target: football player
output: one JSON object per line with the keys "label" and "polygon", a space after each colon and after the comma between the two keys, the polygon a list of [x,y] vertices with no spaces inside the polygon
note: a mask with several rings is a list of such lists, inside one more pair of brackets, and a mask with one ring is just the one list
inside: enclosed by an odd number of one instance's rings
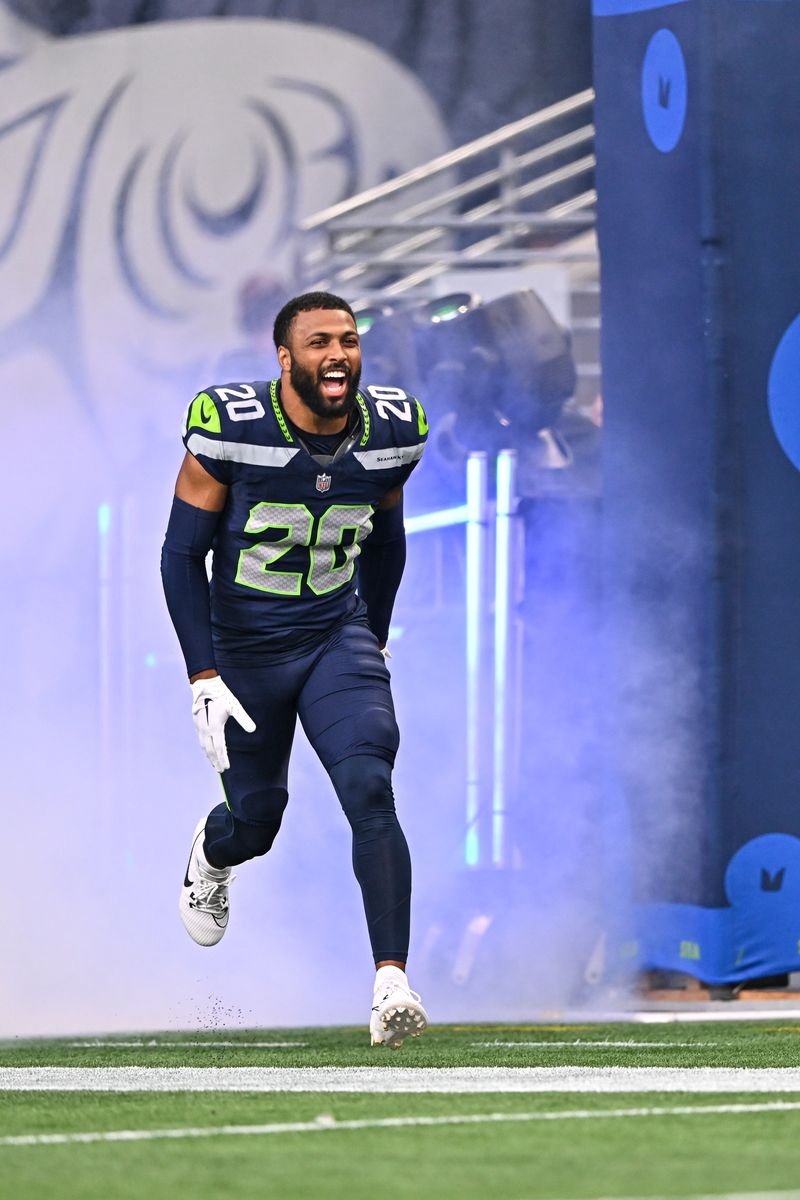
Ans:
{"label": "football player", "polygon": [[[427,1028],[426,1010],[407,982],[411,872],[408,848],[394,808],[392,770],[399,739],[384,653],[394,599],[405,563],[402,487],[421,457],[428,432],[421,403],[397,387],[360,386],[361,354],[355,316],[345,299],[317,291],[293,298],[280,310],[273,329],[281,377],[270,382],[235,382],[202,391],[188,407],[183,438],[185,447],[162,553],[162,576],[169,611],[183,651],[192,691],[192,711],[202,747],[221,779],[225,799],[197,824],[180,899],[180,915],[190,936],[200,945],[215,945],[225,934],[229,916],[228,892],[232,867],[270,850],[287,804],[288,763],[297,716],[328,774],[352,829],[354,870],[362,892],[370,940],[377,969],[370,1026],[372,1044],[396,1046]],[[204,560],[214,550],[210,586]]]}

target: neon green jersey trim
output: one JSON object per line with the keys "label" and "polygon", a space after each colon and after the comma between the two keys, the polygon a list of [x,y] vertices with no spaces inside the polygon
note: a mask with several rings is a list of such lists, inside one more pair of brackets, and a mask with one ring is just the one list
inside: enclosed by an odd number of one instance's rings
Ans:
{"label": "neon green jersey trim", "polygon": [[227,795],[222,774],[221,772],[219,775],[220,782],[223,792],[224,800],[227,808],[230,812],[230,806]]}
{"label": "neon green jersey trim", "polygon": [[369,439],[370,433],[370,416],[368,407],[362,395],[359,391],[357,394],[357,401],[362,415],[363,427],[363,431],[360,443],[361,446],[366,445]]}
{"label": "neon green jersey trim", "polygon": [[428,425],[426,415],[422,406],[418,399],[416,401],[417,406],[418,426],[418,430],[420,437],[428,433]]}
{"label": "neon green jersey trim", "polygon": [[289,443],[293,443],[293,438],[288,428],[278,400],[277,389],[277,381],[273,379],[270,383],[270,397],[274,412],[280,428]]}
{"label": "neon green jersey trim", "polygon": [[215,403],[208,393],[202,392],[193,400],[187,425],[187,430],[196,427],[208,432],[215,433],[221,433],[221,422]]}

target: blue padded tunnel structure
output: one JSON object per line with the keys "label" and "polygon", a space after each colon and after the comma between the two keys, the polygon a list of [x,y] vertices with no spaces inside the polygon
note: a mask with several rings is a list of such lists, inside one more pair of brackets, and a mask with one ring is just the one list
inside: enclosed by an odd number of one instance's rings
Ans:
{"label": "blue padded tunnel structure", "polygon": [[609,723],[609,782],[629,820],[633,867],[630,886],[638,926],[622,953],[642,967],[684,971],[710,983],[732,983],[800,970],[800,326],[800,2],[796,0],[593,0],[605,419],[606,535],[604,577],[609,606],[607,654],[616,693]]}

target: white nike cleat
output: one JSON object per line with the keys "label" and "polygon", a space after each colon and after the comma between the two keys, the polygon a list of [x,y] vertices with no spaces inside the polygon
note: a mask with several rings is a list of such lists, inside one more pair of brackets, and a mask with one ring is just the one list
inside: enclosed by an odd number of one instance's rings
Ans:
{"label": "white nike cleat", "polygon": [[206,860],[203,850],[206,817],[196,827],[179,903],[180,916],[189,935],[198,945],[211,946],[220,941],[226,930],[229,916],[228,887],[232,881],[231,868],[215,869]]}
{"label": "white nike cleat", "polygon": [[401,1046],[406,1037],[418,1037],[428,1028],[428,1018],[419,995],[410,990],[405,973],[397,967],[381,967],[376,976],[370,1025],[371,1045],[387,1045],[395,1050]]}

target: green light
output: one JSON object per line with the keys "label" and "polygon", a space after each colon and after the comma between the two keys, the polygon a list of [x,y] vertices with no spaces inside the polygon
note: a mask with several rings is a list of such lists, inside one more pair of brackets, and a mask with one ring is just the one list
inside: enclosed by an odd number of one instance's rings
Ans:
{"label": "green light", "polygon": [[467,306],[463,305],[449,305],[434,311],[431,315],[431,321],[437,323],[454,319],[459,315],[467,311]]}
{"label": "green light", "polygon": [[356,325],[357,331],[359,335],[366,333],[371,329],[375,321],[375,317],[372,315],[367,315],[363,316],[357,317]]}
{"label": "green light", "polygon": [[109,533],[111,522],[111,506],[107,503],[101,503],[98,508],[97,521],[98,519],[98,531],[102,537]]}

